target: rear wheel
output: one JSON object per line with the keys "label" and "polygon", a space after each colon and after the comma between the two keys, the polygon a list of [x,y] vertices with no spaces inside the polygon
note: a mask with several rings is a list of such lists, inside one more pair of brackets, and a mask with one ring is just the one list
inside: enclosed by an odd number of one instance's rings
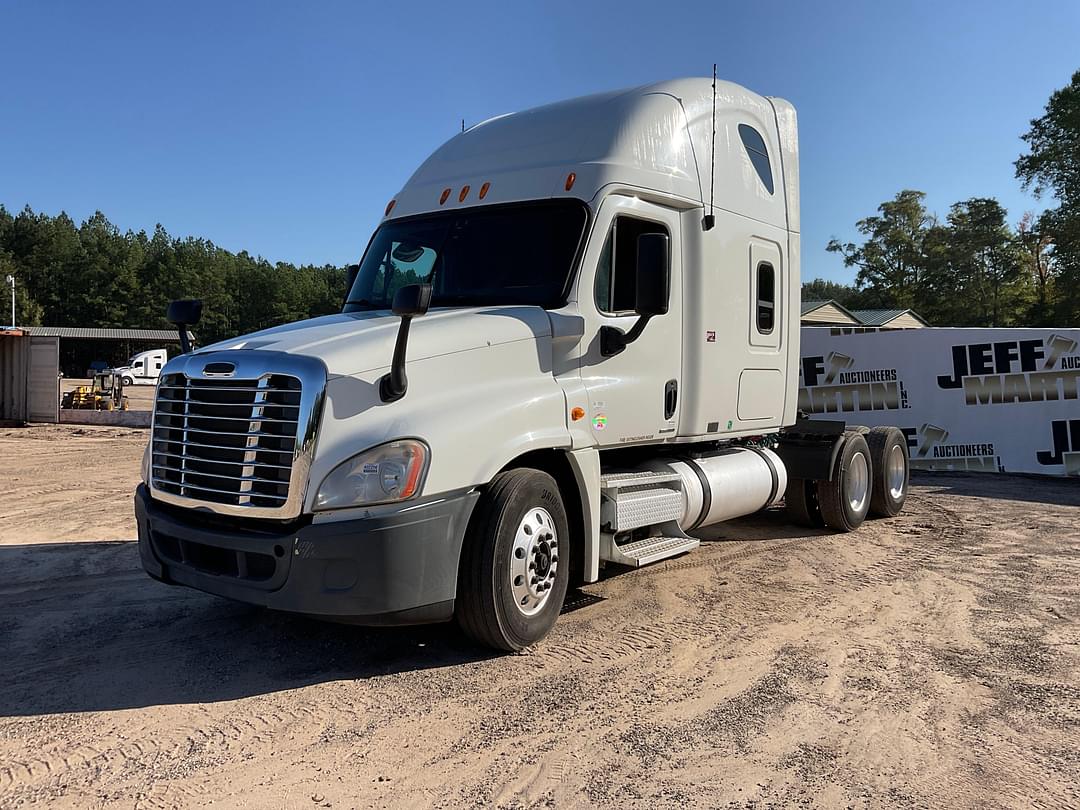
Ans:
{"label": "rear wheel", "polygon": [[865,438],[857,431],[846,431],[842,448],[837,457],[831,481],[816,481],[817,493],[823,519],[830,528],[845,532],[854,530],[864,521],[869,509],[873,482],[870,452]]}
{"label": "rear wheel", "polygon": [[561,611],[569,578],[569,530],[565,508],[555,480],[544,472],[526,468],[499,473],[478,502],[466,535],[459,572],[455,619],[465,635],[482,644],[506,651],[517,651],[543,638],[550,630]]}
{"label": "rear wheel", "polygon": [[907,497],[909,485],[909,454],[905,435],[897,427],[875,427],[867,433],[866,438],[872,463],[873,485],[870,506],[870,514],[880,517],[893,517],[899,514]]}

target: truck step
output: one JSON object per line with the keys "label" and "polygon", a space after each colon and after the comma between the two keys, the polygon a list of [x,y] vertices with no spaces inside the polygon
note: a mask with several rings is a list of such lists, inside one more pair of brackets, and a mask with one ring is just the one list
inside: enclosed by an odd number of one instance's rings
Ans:
{"label": "truck step", "polygon": [[601,490],[616,490],[627,487],[636,487],[669,483],[680,481],[680,476],[676,473],[667,473],[647,471],[634,471],[605,474],[601,476]]}
{"label": "truck step", "polygon": [[640,567],[691,551],[700,545],[700,541],[696,538],[656,536],[620,544],[612,543],[611,536],[607,534],[601,556],[603,560],[633,567]]}

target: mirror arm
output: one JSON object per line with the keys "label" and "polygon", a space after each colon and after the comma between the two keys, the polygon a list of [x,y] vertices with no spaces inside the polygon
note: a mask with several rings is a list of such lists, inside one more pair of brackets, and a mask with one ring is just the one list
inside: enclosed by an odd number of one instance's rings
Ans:
{"label": "mirror arm", "polygon": [[637,340],[643,332],[648,322],[653,316],[648,313],[640,316],[628,332],[622,332],[618,328],[610,326],[602,326],[600,332],[600,347],[601,355],[607,357],[619,354],[631,343]]}
{"label": "mirror arm", "polygon": [[388,403],[401,399],[406,393],[408,386],[408,382],[405,370],[406,353],[412,315],[402,315],[396,340],[392,362],[390,371],[381,378],[379,386],[381,400]]}

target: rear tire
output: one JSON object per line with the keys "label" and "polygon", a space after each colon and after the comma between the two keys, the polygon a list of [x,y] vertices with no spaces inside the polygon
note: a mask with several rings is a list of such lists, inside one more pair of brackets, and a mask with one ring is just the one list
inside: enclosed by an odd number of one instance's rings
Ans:
{"label": "rear tire", "polygon": [[569,526],[559,487],[549,474],[533,469],[521,468],[498,474],[476,505],[466,536],[459,570],[455,620],[466,636],[481,644],[505,651],[517,651],[542,639],[552,628],[563,606],[570,573]]}
{"label": "rear tire", "polygon": [[869,509],[873,484],[871,456],[865,438],[856,431],[845,431],[844,443],[837,457],[831,481],[817,481],[816,485],[819,504],[826,525],[837,531],[848,532],[857,528],[865,519]]}
{"label": "rear tire", "polygon": [[908,493],[910,476],[908,444],[904,435],[897,427],[874,427],[866,436],[871,458],[873,475],[873,485],[870,506],[870,514],[879,517],[895,517],[902,509]]}
{"label": "rear tire", "polygon": [[825,524],[817,498],[817,491],[815,481],[790,477],[785,494],[785,506],[790,520],[797,525],[813,528],[824,528]]}

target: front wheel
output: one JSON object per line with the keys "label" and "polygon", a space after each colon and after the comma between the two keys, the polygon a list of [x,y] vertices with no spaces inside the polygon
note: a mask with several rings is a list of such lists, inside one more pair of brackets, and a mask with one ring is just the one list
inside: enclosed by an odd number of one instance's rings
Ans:
{"label": "front wheel", "polygon": [[133,377],[125,376],[122,379],[122,384],[125,386],[132,386],[134,383]]}
{"label": "front wheel", "polygon": [[455,618],[463,633],[477,642],[500,650],[517,651],[538,641],[549,632],[561,610],[569,581],[569,531],[566,513],[557,484],[551,476],[538,470],[522,468],[498,474],[477,504],[466,535],[459,571]]}

